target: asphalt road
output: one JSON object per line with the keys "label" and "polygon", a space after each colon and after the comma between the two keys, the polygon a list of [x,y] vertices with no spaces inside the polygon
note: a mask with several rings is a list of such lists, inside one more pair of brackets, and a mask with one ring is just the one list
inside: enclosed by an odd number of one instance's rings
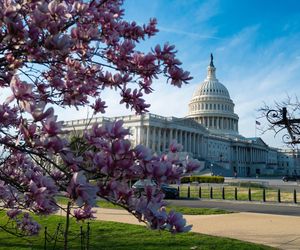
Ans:
{"label": "asphalt road", "polygon": [[300,216],[300,204],[295,204],[273,203],[265,203],[251,202],[229,201],[205,200],[187,200],[181,199],[183,200],[167,200],[168,203],[173,205],[180,206],[192,207],[209,208],[217,208],[237,212],[245,212],[262,213],[280,215]]}

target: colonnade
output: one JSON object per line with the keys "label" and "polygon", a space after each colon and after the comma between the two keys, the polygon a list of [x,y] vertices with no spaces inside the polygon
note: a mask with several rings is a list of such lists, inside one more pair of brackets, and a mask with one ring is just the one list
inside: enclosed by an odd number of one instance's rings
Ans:
{"label": "colonnade", "polygon": [[166,128],[155,126],[144,126],[140,127],[136,127],[136,134],[137,132],[136,140],[136,144],[140,143],[146,146],[151,148],[155,152],[164,152],[168,150],[169,146],[174,139],[178,143],[180,143],[183,147],[183,151],[191,153],[195,156],[199,156],[202,155],[202,149],[201,147],[203,139],[203,135],[199,133],[192,131],[183,130],[178,128]]}
{"label": "colonnade", "polygon": [[236,146],[236,155],[235,159],[237,162],[248,163],[266,163],[267,161],[267,151],[262,149],[256,148],[251,147],[251,148],[244,147],[240,146]]}
{"label": "colonnade", "polygon": [[231,130],[238,131],[237,123],[238,124],[236,119],[224,117],[200,117],[195,119],[203,125],[208,128],[212,128],[226,130]]}

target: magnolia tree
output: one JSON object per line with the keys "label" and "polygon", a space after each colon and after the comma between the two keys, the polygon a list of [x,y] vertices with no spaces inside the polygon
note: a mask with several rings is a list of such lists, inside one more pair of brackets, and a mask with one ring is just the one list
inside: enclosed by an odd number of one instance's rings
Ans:
{"label": "magnolia tree", "polygon": [[[30,235],[38,233],[40,228],[27,211],[42,215],[54,214],[59,208],[55,197],[60,192],[65,192],[69,200],[66,210],[67,218],[70,214],[81,220],[92,218],[96,199],[100,197],[123,207],[140,220],[146,222],[152,229],[167,229],[173,232],[181,232],[189,229],[181,215],[174,212],[167,213],[164,208],[163,193],[152,186],[145,186],[144,194],[136,195],[128,184],[130,180],[145,179],[153,179],[159,184],[178,181],[181,175],[197,169],[198,162],[191,159],[180,161],[178,156],[181,146],[174,143],[170,146],[170,152],[159,156],[151,154],[151,150],[142,145],[133,147],[127,139],[128,131],[122,127],[122,121],[108,123],[101,127],[97,124],[85,132],[81,140],[68,141],[65,134],[62,130],[63,122],[57,120],[55,113],[56,106],[65,108],[91,106],[95,113],[105,113],[106,104],[101,95],[104,89],[110,88],[120,93],[120,103],[140,114],[147,111],[149,105],[144,101],[143,96],[152,92],[152,81],[162,74],[171,85],[179,87],[191,79],[188,72],[181,68],[174,46],[167,44],[163,46],[158,45],[147,53],[136,50],[136,45],[145,39],[155,35],[157,31],[155,19],[150,19],[148,24],[141,25],[123,20],[122,0],[1,0],[0,5],[0,18],[1,22],[0,39],[0,82],[1,92],[6,89],[9,94],[7,98],[0,96],[0,141],[2,152],[0,166],[0,204],[9,218],[22,233]],[[69,210],[74,203],[79,207],[74,210]]]}

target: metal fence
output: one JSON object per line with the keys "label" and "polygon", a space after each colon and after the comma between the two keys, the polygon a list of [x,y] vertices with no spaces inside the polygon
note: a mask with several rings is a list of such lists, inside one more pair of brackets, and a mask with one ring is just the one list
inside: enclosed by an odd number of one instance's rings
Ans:
{"label": "metal fence", "polygon": [[177,187],[178,189],[180,198],[187,198],[214,199],[225,200],[248,201],[270,202],[287,203],[292,203],[297,204],[300,199],[300,194],[295,188],[292,192],[279,189],[245,187],[223,186],[197,185],[182,185]]}
{"label": "metal fence", "polygon": [[[56,230],[52,233],[51,234],[46,226],[44,229],[44,250],[48,250],[52,249],[53,250],[57,249],[57,250],[61,249],[61,244],[59,244],[64,242],[64,235],[65,233],[63,225],[59,223],[56,228]],[[80,246],[80,250],[89,250],[90,244],[90,237],[91,231],[90,222],[87,222],[86,227],[80,226],[80,230],[79,233],[75,233],[75,234],[71,231],[69,231],[68,239],[68,243],[73,242],[78,242]]]}

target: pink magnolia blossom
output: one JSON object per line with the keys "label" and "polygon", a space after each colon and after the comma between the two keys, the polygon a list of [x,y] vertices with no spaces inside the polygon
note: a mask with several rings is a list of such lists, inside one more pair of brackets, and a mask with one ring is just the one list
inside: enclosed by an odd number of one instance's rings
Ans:
{"label": "pink magnolia blossom", "polygon": [[111,138],[123,138],[127,135],[129,135],[129,130],[124,128],[123,125],[124,122],[122,120],[118,120],[118,121],[107,123],[105,123],[104,128],[106,135],[104,136]]}
{"label": "pink magnolia blossom", "polygon": [[192,79],[193,78],[189,76],[190,73],[186,71],[184,71],[180,68],[176,67],[173,67],[169,69],[168,73],[170,74],[171,84],[176,86],[181,87],[182,83],[185,83]]}
{"label": "pink magnolia blossom", "polygon": [[90,206],[84,206],[84,208],[82,209],[78,209],[74,210],[74,216],[77,220],[81,220],[92,219],[96,217],[93,214],[95,213]]}
{"label": "pink magnolia blossom", "polygon": [[17,225],[18,229],[19,229],[24,232],[28,234],[29,235],[36,235],[38,234],[40,229],[40,225],[36,222],[30,217],[29,213],[24,213],[22,218],[21,219],[17,221]]}
{"label": "pink magnolia blossom", "polygon": [[186,171],[187,173],[191,173],[197,170],[200,166],[200,162],[196,160],[192,159],[188,159],[187,162],[186,167]]}
{"label": "pink magnolia blossom", "polygon": [[186,225],[186,221],[183,217],[182,214],[171,211],[168,216],[167,221],[167,229],[174,233],[179,232],[185,232],[190,231],[192,227],[191,225],[187,226]]}
{"label": "pink magnolia blossom", "polygon": [[7,215],[10,219],[14,219],[16,217],[20,214],[22,213],[22,211],[18,209],[15,209],[7,211]]}
{"label": "pink magnolia blossom", "polygon": [[47,134],[51,135],[49,136],[54,136],[60,133],[61,131],[63,122],[56,122],[57,118],[57,116],[50,116],[52,117],[47,117],[47,118],[43,124],[43,128]]}
{"label": "pink magnolia blossom", "polygon": [[134,151],[136,155],[137,159],[145,161],[150,161],[153,157],[153,156],[150,149],[145,147],[146,146],[141,145],[137,145],[134,150]]}
{"label": "pink magnolia blossom", "polygon": [[10,102],[15,98],[25,101],[26,100],[32,99],[33,95],[32,89],[33,91],[33,85],[32,85],[20,80],[17,76],[14,76],[11,81],[10,84],[11,89],[13,93],[13,95],[6,101],[9,102]]}
{"label": "pink magnolia blossom", "polygon": [[94,105],[91,105],[91,106],[94,110],[94,114],[96,114],[100,112],[101,113],[105,113],[105,108],[108,106],[105,106],[105,102],[103,100],[102,102],[100,98],[96,100]]}
{"label": "pink magnolia blossom", "polygon": [[172,141],[172,143],[170,145],[170,150],[172,153],[176,153],[181,151],[183,150],[183,146],[182,145],[177,143],[176,141]]}
{"label": "pink magnolia blossom", "polygon": [[75,172],[73,176],[69,185],[67,191],[70,197],[70,198],[74,199],[79,206],[83,205],[84,204],[91,206],[95,205],[96,199],[96,194],[98,190],[97,187],[92,185],[88,183],[82,171],[80,172]]}
{"label": "pink magnolia blossom", "polygon": [[2,106],[0,103],[0,119],[1,123],[0,124],[0,128],[5,128],[14,127],[18,125],[19,121],[18,112],[17,114],[18,110],[16,107],[11,107],[7,104],[3,104]]}

